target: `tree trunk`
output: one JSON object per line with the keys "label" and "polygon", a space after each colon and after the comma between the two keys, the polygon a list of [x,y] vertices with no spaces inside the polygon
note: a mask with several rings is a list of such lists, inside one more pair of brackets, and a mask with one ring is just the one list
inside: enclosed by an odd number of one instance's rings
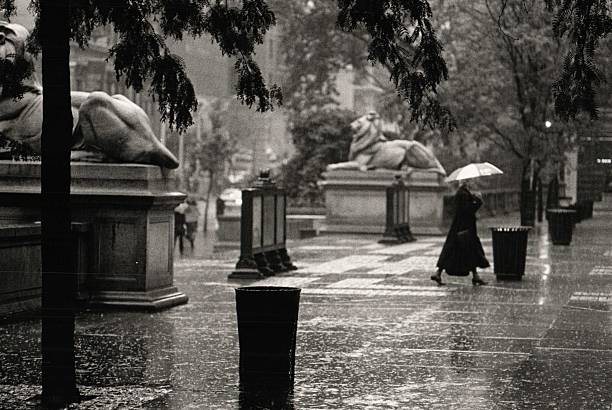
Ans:
{"label": "tree trunk", "polygon": [[543,219],[544,208],[543,199],[543,186],[541,177],[537,177],[537,221],[542,223]]}
{"label": "tree trunk", "polygon": [[533,181],[531,173],[531,165],[529,160],[523,166],[521,178],[520,207],[520,215],[521,225],[526,226],[535,226],[535,192],[533,188]]}
{"label": "tree trunk", "polygon": [[556,208],[559,206],[559,183],[556,174],[551,180],[548,185],[547,199],[546,203],[547,209]]}
{"label": "tree trunk", "polygon": [[74,355],[74,307],[76,282],[74,246],[71,231],[70,198],[70,152],[72,137],[72,119],[70,99],[69,44],[69,0],[41,0],[40,22],[42,54],[42,74],[44,93],[43,104],[41,185],[42,219],[42,329],[41,343],[42,363],[42,402],[52,406],[64,405],[79,400],[79,393],[76,385]]}
{"label": "tree trunk", "polygon": [[210,200],[211,195],[213,188],[213,179],[214,173],[211,171],[209,171],[209,183],[206,195],[205,213],[204,218],[204,224],[203,228],[204,232],[207,232],[208,226],[208,216]]}

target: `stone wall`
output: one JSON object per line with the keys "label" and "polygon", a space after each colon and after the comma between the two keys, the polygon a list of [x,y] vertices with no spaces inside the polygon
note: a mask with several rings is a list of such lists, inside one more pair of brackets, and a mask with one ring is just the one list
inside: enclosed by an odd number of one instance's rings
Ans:
{"label": "stone wall", "polygon": [[0,227],[0,316],[6,316],[40,309],[41,288],[42,284],[41,275],[41,228],[39,224],[25,224]]}

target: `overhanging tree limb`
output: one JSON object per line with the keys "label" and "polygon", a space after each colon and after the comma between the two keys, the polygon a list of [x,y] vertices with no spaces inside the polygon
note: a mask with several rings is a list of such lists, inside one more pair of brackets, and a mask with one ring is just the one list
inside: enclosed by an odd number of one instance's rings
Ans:
{"label": "overhanging tree limb", "polygon": [[[514,142],[513,138],[499,129],[495,124],[491,123],[487,123],[487,126],[497,134],[505,142],[506,146],[501,145],[501,147],[505,149],[509,149],[519,158],[523,159],[525,156],[518,148]],[[498,141],[489,135],[485,133],[484,137],[498,144]]]}

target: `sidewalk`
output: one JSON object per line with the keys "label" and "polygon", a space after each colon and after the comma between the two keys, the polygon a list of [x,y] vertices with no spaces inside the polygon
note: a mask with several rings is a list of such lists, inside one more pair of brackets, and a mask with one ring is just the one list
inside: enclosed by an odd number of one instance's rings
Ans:
{"label": "sidewalk", "polygon": [[[430,279],[444,237],[419,237],[417,242],[388,247],[377,244],[375,236],[324,236],[288,243],[289,254],[299,270],[262,280],[256,283],[302,287],[294,393],[281,408],[319,409],[610,409],[612,405],[612,315],[609,308],[612,301],[612,214],[595,213],[594,218],[577,225],[571,247],[552,246],[548,241],[545,224],[530,233],[526,274],[521,282],[497,282],[490,268],[482,273],[489,286],[473,288],[469,278],[444,278],[449,285],[439,288]],[[233,287],[255,282],[228,282],[227,277],[239,256],[236,250],[203,259],[182,258],[176,262],[175,285],[190,296],[189,304],[154,314],[127,312],[81,314],[77,321],[77,373],[82,393],[97,396],[75,408],[247,409],[238,390],[238,348]],[[39,323],[0,325],[0,402],[3,408],[23,408],[40,384]],[[492,262],[489,226],[517,224],[517,215],[479,221],[483,245]]]}

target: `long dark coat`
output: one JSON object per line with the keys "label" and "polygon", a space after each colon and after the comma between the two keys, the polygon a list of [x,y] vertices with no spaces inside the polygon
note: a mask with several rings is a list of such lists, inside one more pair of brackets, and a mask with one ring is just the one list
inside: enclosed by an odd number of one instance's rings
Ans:
{"label": "long dark coat", "polygon": [[[450,275],[465,276],[478,267],[483,268],[489,267],[490,265],[485,255],[481,242],[477,235],[476,222],[476,213],[482,204],[482,200],[470,192],[465,186],[461,186],[458,190],[455,196],[455,214],[444,245],[437,263],[437,267],[443,269]],[[462,232],[461,238],[458,238],[457,232]]]}

